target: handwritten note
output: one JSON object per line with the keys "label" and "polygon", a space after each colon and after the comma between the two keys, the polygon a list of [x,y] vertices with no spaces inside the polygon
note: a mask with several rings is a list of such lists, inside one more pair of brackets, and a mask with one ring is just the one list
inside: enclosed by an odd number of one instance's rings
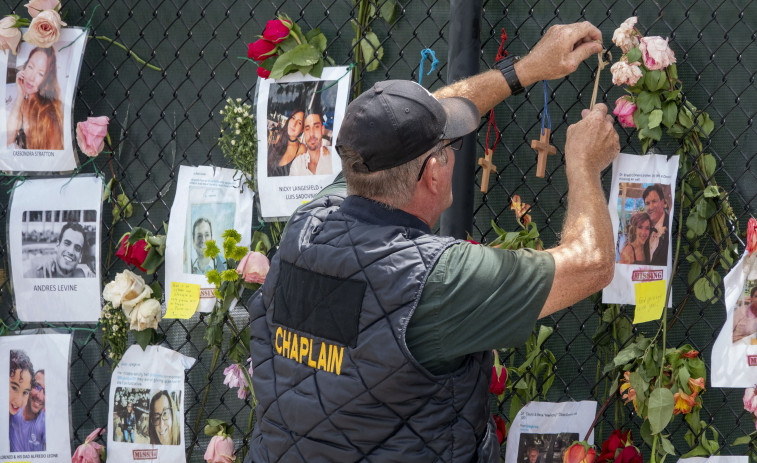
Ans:
{"label": "handwritten note", "polygon": [[177,282],[171,282],[171,288],[170,297],[168,301],[166,314],[164,318],[188,319],[194,314],[199,304],[200,298],[200,285]]}
{"label": "handwritten note", "polygon": [[633,323],[636,324],[660,319],[664,306],[666,290],[666,280],[657,280],[659,281],[645,282],[635,284],[635,296],[636,306]]}

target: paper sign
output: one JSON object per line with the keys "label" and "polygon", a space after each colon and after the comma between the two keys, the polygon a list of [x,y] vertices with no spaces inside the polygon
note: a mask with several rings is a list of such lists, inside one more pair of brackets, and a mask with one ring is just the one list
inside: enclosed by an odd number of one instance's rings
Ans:
{"label": "paper sign", "polygon": [[195,312],[199,304],[200,296],[200,285],[180,282],[171,282],[171,290],[170,297],[167,304],[167,310],[164,318],[189,319]]}
{"label": "paper sign", "polygon": [[666,291],[666,280],[659,280],[657,281],[638,283],[634,285],[636,306],[633,323],[636,324],[660,319],[662,314]]}

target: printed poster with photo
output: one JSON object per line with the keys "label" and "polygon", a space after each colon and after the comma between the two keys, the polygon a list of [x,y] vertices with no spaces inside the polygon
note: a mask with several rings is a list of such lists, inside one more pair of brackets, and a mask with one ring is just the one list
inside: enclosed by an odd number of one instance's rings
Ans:
{"label": "printed poster with photo", "polygon": [[721,455],[714,455],[707,457],[698,457],[680,458],[677,463],[749,463],[749,456]]}
{"label": "printed poster with photo", "polygon": [[256,118],[258,142],[258,179],[262,217],[267,218],[289,217],[297,207],[310,200],[324,187],[330,184],[341,170],[341,161],[334,147],[348,101],[350,84],[350,77],[346,67],[328,67],[323,70],[321,79],[296,73],[277,80],[269,79],[258,79],[256,100],[257,110]]}
{"label": "printed poster with photo", "polygon": [[109,396],[109,421],[107,435],[108,463],[144,461],[185,462],[184,414],[184,395],[185,369],[190,369],[196,360],[170,349],[158,346],[149,346],[143,351],[139,345],[132,345],[126,352],[112,374]]}
{"label": "printed poster with photo", "polygon": [[9,383],[1,382],[0,397],[8,397],[9,421],[0,420],[0,441],[0,462],[67,463],[71,461],[71,441],[68,392],[69,376],[69,359],[72,342],[72,335],[56,333],[4,336],[0,337],[0,368],[10,372]]}
{"label": "printed poster with photo", "polygon": [[220,271],[228,269],[222,255],[213,260],[204,256],[207,240],[214,240],[222,251],[223,231],[234,228],[242,237],[239,246],[249,246],[251,241],[253,193],[242,180],[241,176],[236,170],[207,166],[192,167],[181,165],[179,171],[176,194],[171,209],[166,245],[165,262],[166,276],[165,283],[166,301],[170,300],[171,282],[199,284],[201,289],[199,312],[210,312],[215,302],[214,286],[208,282],[205,273],[213,269]]}
{"label": "printed poster with photo", "polygon": [[[38,48],[22,40],[17,56],[9,51],[0,52],[0,69],[5,71],[5,83],[0,88],[0,100],[2,104],[0,111],[0,170],[15,173],[64,173],[73,171],[78,164],[74,149],[72,111],[75,92],[87,37],[86,30],[79,28],[62,28],[59,42],[48,48]],[[28,29],[22,28],[22,34]]]}
{"label": "printed poster with photo", "polygon": [[[563,452],[576,441],[583,440],[594,419],[597,408],[597,402],[593,401],[551,403],[547,402],[531,402],[527,404],[519,411],[508,430],[505,463],[563,463]],[[594,432],[592,431],[587,441],[592,446],[594,439]]]}
{"label": "printed poster with photo", "polygon": [[746,251],[742,258],[725,277],[723,281],[725,290],[724,297],[726,312],[726,320],[713,346],[711,362],[711,382],[713,387],[729,387],[740,388],[753,387],[757,382],[757,252],[750,257]]}
{"label": "printed poster with photo", "polygon": [[603,291],[602,303],[635,305],[635,283],[663,280],[667,282],[672,268],[672,233],[676,177],[678,168],[678,156],[670,156],[649,154],[643,156],[620,153],[613,163],[613,177],[608,203],[615,240],[615,271],[613,281]]}
{"label": "printed poster with photo", "polygon": [[97,322],[101,312],[100,297],[101,288],[100,265],[100,231],[103,183],[99,177],[84,174],[73,178],[53,178],[18,181],[11,195],[8,219],[8,245],[10,256],[10,270],[16,307],[20,319],[26,322]]}

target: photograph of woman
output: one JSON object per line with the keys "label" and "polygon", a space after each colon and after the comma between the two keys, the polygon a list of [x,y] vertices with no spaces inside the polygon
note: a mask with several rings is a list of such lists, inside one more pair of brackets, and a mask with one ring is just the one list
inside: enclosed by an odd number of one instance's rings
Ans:
{"label": "photograph of woman", "polygon": [[620,253],[620,258],[619,263],[624,264],[649,264],[649,239],[651,227],[651,219],[647,213],[638,211],[631,216],[628,226],[626,243]]}
{"label": "photograph of woman", "polygon": [[31,50],[28,60],[20,68],[15,77],[16,95],[7,118],[7,146],[17,149],[56,150],[63,150],[63,112],[61,98],[61,91],[57,76],[57,60],[54,48],[37,48]]}
{"label": "photograph of woman", "polygon": [[150,444],[159,445],[180,445],[181,437],[180,429],[181,425],[174,401],[166,390],[161,390],[154,394],[150,402],[150,425],[149,430]]}
{"label": "photograph of woman", "polygon": [[280,128],[271,131],[268,150],[268,177],[281,176],[288,176],[290,172],[291,163],[298,155],[303,154],[306,150],[306,146],[300,141],[300,137],[303,131],[304,110],[296,108],[291,111],[289,116]]}

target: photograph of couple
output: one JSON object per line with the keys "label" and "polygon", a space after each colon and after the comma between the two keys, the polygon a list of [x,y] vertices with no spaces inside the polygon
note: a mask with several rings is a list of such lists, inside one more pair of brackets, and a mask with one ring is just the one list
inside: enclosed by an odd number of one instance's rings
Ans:
{"label": "photograph of couple", "polygon": [[658,183],[620,183],[618,199],[619,228],[617,245],[616,262],[621,264],[666,266],[668,262],[668,252],[670,241],[670,218],[668,206],[671,202],[671,186]]}
{"label": "photograph of couple", "polygon": [[[41,368],[35,369],[32,360],[24,350],[10,350],[9,412],[9,431],[8,440],[11,452],[40,452],[46,450],[45,405],[45,371]],[[35,362],[39,368],[38,358]]]}

